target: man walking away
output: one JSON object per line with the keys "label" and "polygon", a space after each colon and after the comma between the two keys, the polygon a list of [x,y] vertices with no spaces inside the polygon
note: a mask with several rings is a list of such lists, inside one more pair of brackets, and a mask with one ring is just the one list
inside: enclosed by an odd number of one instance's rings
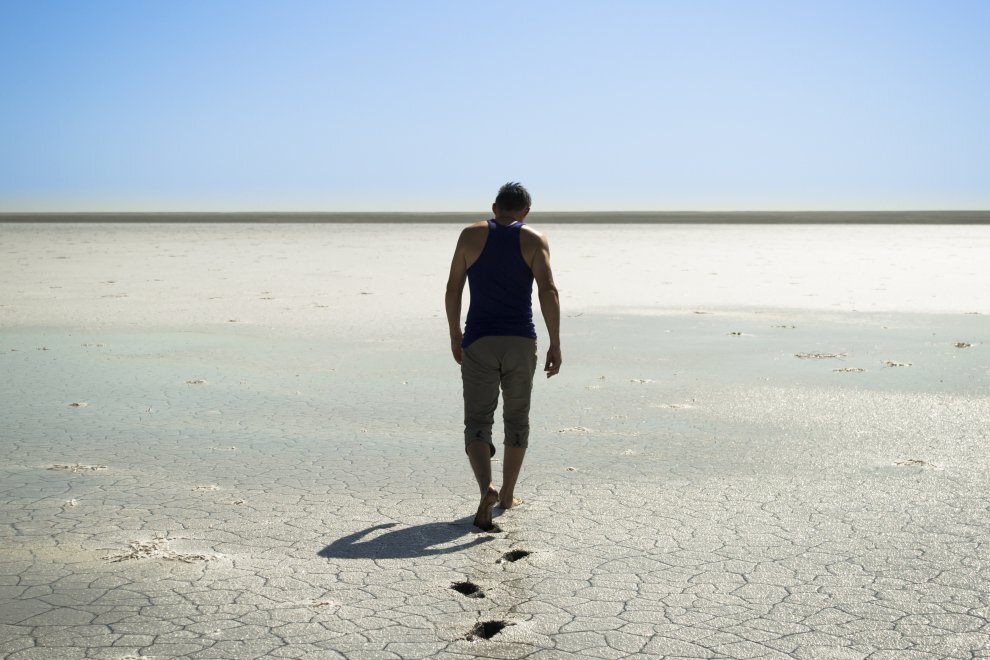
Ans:
{"label": "man walking away", "polygon": [[[536,334],[532,309],[532,286],[534,279],[550,342],[544,370],[548,378],[558,373],[561,365],[559,296],[553,281],[547,239],[523,223],[532,206],[529,193],[520,183],[510,182],[500,188],[492,208],[494,218],[470,225],[461,232],[451,264],[445,299],[453,358],[461,366],[464,400],[465,448],[482,497],[473,523],[485,531],[493,529],[492,510],[496,504],[506,510],[523,502],[514,498],[514,490],[528,444],[530,400],[537,359]],[[492,483],[491,457],[496,453],[491,431],[501,389],[503,404],[504,441],[503,478],[501,492]],[[465,281],[469,284],[470,302],[463,334],[461,328],[461,301]]]}

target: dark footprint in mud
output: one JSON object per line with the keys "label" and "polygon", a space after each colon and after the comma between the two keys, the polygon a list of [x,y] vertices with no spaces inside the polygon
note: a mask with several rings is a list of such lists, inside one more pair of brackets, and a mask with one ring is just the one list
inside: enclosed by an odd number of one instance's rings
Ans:
{"label": "dark footprint in mud", "polygon": [[470,598],[485,598],[485,594],[478,585],[468,581],[456,582],[451,585],[451,589],[452,589]]}
{"label": "dark footprint in mud", "polygon": [[490,639],[496,635],[508,626],[513,625],[504,621],[488,621],[486,622],[480,622],[466,635],[464,639],[471,641],[478,639]]}
{"label": "dark footprint in mud", "polygon": [[501,563],[514,562],[526,557],[532,554],[528,551],[522,550],[515,550],[505,553],[496,563]]}

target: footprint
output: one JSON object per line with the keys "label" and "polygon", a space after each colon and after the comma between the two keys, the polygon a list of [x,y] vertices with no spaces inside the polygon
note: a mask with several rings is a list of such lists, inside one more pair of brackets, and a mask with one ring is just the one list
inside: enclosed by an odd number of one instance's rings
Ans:
{"label": "footprint", "polygon": [[451,585],[451,588],[459,593],[471,598],[485,598],[486,596],[479,586],[469,581],[465,581],[461,582],[456,582]]}
{"label": "footprint", "polygon": [[479,622],[463,639],[471,641],[478,639],[489,639],[501,632],[504,628],[513,624],[502,621],[488,621],[486,622]]}
{"label": "footprint", "polygon": [[953,345],[957,348],[968,348],[972,346],[973,345],[967,342],[957,342]]}
{"label": "footprint", "polygon": [[496,563],[510,563],[515,562],[530,555],[530,551],[521,550],[513,550],[504,554]]}
{"label": "footprint", "polygon": [[890,360],[887,360],[882,363],[886,367],[908,367],[912,366],[912,363],[903,363]]}

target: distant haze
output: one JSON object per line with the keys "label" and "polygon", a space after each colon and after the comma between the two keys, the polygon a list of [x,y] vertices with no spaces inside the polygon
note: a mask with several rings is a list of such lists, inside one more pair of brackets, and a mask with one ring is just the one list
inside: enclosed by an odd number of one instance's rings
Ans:
{"label": "distant haze", "polygon": [[486,212],[500,183],[518,179],[530,188],[538,211],[757,211],[990,210],[990,38],[990,1],[842,1],[559,1],[502,3],[230,0],[120,3],[92,2],[0,2],[0,212],[47,211]]}

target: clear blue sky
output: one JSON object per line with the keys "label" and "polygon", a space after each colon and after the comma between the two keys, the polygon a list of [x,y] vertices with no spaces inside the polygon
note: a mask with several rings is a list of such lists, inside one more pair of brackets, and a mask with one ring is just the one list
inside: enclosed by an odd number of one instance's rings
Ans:
{"label": "clear blue sky", "polygon": [[486,210],[498,186],[509,178],[523,181],[534,194],[534,210],[990,209],[990,1],[695,0],[482,2],[380,1],[98,1],[2,0],[0,9],[0,210]]}

